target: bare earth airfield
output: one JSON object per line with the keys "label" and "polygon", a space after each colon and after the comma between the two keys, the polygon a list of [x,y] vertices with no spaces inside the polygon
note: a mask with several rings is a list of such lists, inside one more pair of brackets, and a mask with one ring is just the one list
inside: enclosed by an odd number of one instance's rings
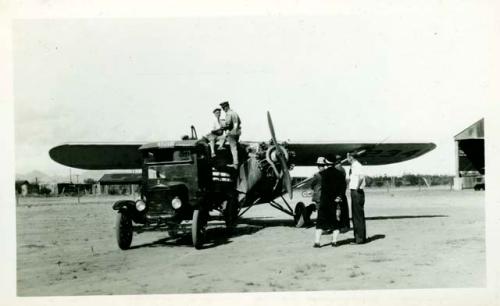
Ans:
{"label": "bare earth airfield", "polygon": [[[365,205],[369,243],[362,245],[349,245],[353,232],[340,234],[340,247],[334,248],[329,245],[330,235],[322,237],[323,248],[312,249],[313,228],[294,228],[291,218],[265,204],[254,207],[244,215],[233,236],[225,236],[224,227],[215,221],[209,224],[208,243],[204,249],[198,251],[192,247],[189,233],[173,240],[166,232],[150,232],[134,235],[131,250],[123,251],[116,246],[114,226],[116,214],[111,207],[112,203],[121,198],[86,196],[79,205],[76,198],[20,198],[17,207],[17,287],[19,296],[142,294],[333,290],[483,287],[486,283],[485,254],[484,193],[471,190],[452,191],[446,187],[428,189],[367,189]],[[296,191],[293,203],[300,199],[302,192]]]}

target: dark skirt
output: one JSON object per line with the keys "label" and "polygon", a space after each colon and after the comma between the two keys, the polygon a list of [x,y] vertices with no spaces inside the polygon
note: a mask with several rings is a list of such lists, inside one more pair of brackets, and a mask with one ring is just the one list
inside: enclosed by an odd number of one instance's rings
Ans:
{"label": "dark skirt", "polygon": [[342,228],[341,223],[336,217],[336,211],[339,204],[332,201],[331,203],[325,202],[327,203],[321,202],[318,208],[318,213],[316,223],[316,229],[329,230],[336,230]]}

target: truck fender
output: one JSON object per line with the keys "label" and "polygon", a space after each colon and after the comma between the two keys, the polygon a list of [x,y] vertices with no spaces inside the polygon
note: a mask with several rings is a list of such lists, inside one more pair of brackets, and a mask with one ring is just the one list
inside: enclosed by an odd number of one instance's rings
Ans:
{"label": "truck fender", "polygon": [[135,210],[135,202],[131,200],[119,200],[113,204],[113,209],[122,212],[126,212],[126,211],[130,212],[134,212]]}

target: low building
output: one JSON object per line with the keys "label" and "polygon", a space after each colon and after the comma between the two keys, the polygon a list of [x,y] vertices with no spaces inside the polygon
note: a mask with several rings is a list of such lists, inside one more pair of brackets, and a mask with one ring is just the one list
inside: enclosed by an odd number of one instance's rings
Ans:
{"label": "low building", "polygon": [[480,189],[484,189],[485,184],[484,179],[485,168],[484,147],[484,119],[481,119],[454,136],[455,146],[455,169],[454,188],[458,190],[471,188]]}
{"label": "low building", "polygon": [[81,195],[88,194],[93,194],[93,185],[91,184],[81,183],[77,184],[71,183],[59,183],[55,186],[57,186],[57,190],[54,192],[58,195],[62,195],[75,196],[79,194]]}

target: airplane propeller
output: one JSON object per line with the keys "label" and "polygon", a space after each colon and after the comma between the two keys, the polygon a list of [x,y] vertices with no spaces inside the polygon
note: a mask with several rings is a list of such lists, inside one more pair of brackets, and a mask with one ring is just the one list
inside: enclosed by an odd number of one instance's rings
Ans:
{"label": "airplane propeller", "polygon": [[293,197],[292,186],[292,182],[284,152],[283,151],[276,138],[275,132],[270,113],[268,110],[267,115],[269,128],[271,135],[273,143],[276,149],[276,157],[280,163],[282,171],[283,177],[283,182],[285,185],[288,194],[291,200]]}

